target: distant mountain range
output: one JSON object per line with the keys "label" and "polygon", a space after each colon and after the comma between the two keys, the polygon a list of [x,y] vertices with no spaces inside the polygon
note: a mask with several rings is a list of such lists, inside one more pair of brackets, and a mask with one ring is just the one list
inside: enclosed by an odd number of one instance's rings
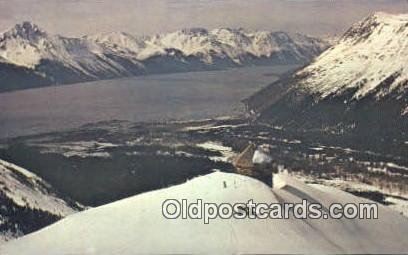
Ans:
{"label": "distant mountain range", "polygon": [[210,31],[200,28],[186,29],[170,33],[147,36],[136,36],[119,32],[72,38],[49,34],[31,22],[24,22],[5,32],[0,35],[0,91],[5,91],[56,84],[63,84],[148,74],[223,69],[233,67],[259,65],[294,64],[306,64],[329,46],[325,41],[299,34],[288,34],[284,32],[251,32],[240,29],[219,28]]}
{"label": "distant mountain range", "polygon": [[283,125],[301,128],[312,128],[329,129],[334,127],[336,131],[341,132],[349,130],[360,130],[360,133],[369,137],[374,134],[406,133],[408,129],[408,68],[407,64],[408,56],[408,15],[394,15],[383,13],[375,13],[362,21],[352,26],[336,44],[328,49],[309,65],[302,69],[269,86],[245,101],[249,110],[256,114],[260,120]]}

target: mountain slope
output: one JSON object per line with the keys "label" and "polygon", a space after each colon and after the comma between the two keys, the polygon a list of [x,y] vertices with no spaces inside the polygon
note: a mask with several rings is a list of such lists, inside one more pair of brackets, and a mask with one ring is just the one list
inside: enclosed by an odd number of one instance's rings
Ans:
{"label": "mountain slope", "polygon": [[191,203],[201,199],[205,202],[220,203],[245,203],[252,198],[254,202],[279,203],[299,202],[305,197],[326,206],[334,202],[344,203],[368,201],[335,189],[319,186],[308,186],[285,175],[275,175],[275,188],[273,189],[254,179],[240,175],[217,172],[212,174],[196,178],[184,184],[136,196],[70,216],[47,228],[9,243],[0,249],[3,254],[99,254],[172,253],[316,253],[390,253],[407,252],[408,219],[382,206],[379,207],[379,220],[329,220],[302,220],[291,218],[286,220],[258,219],[214,219],[205,225],[202,219],[165,219],[162,213],[162,203],[167,199],[186,199]]}
{"label": "mountain slope", "polygon": [[[327,44],[321,40],[297,34],[291,35],[281,32],[250,32],[240,29],[217,29],[210,31],[201,28],[193,29],[185,29],[171,33],[137,37],[126,33],[109,33],[87,36],[80,38],[69,38],[57,35],[48,34],[36,25],[29,22],[24,22],[5,32],[0,35],[0,58],[2,62],[29,70],[36,74],[40,74],[45,80],[44,84],[60,84],[121,77],[153,73],[179,72],[221,69],[249,65],[298,64],[303,64],[308,62],[326,48]],[[21,87],[35,87],[37,83],[33,84],[14,82],[6,75],[0,78],[0,91],[10,90]],[[15,74],[10,71],[10,76]]]}
{"label": "mountain slope", "polygon": [[2,160],[0,160],[0,199],[1,203],[0,212],[0,241],[17,237],[35,231],[56,221],[63,217],[78,211],[79,207],[76,205],[68,203],[55,195],[50,186],[36,175],[20,167]]}
{"label": "mountain slope", "polygon": [[[248,107],[261,115],[261,119],[302,127],[317,127],[338,126],[342,128],[359,128],[377,132],[399,132],[407,129],[408,103],[408,70],[406,63],[408,56],[408,15],[394,15],[382,13],[377,13],[352,26],[338,42],[319,56],[314,62],[286,79],[272,85],[267,89],[247,100]],[[277,88],[282,88],[276,94]]]}
{"label": "mountain slope", "polygon": [[44,31],[34,24],[28,22],[24,22],[5,32],[0,37],[0,55],[11,64],[32,69],[43,74],[55,83],[69,83],[82,81],[115,77],[128,74],[127,70],[121,65],[104,55],[104,53],[92,48],[85,40],[78,38],[68,38],[57,35],[51,35]]}
{"label": "mountain slope", "polygon": [[[310,93],[318,95],[323,99],[332,95],[340,95],[351,89],[355,90],[350,100],[357,100],[363,98],[371,93],[380,98],[395,91],[402,91],[407,88],[408,70],[405,63],[408,55],[408,15],[394,15],[383,13],[377,13],[370,16],[361,22],[351,27],[336,46],[322,54],[315,62],[298,74],[299,76],[303,75],[307,77],[298,85]],[[377,88],[383,83],[387,83],[388,91],[381,91]]]}
{"label": "mountain slope", "polygon": [[0,58],[0,81],[1,85],[0,91],[9,91],[28,88],[39,87],[47,86],[52,84],[53,82],[45,77],[43,75],[28,68],[11,64],[6,62],[2,62]]}

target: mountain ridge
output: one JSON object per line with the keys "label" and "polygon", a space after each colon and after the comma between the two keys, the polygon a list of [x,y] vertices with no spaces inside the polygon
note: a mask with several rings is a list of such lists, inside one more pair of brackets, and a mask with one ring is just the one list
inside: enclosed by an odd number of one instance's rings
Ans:
{"label": "mountain ridge", "polygon": [[0,200],[2,205],[0,208],[0,242],[15,238],[28,233],[35,231],[52,223],[68,215],[84,209],[79,205],[70,200],[65,200],[58,196],[53,188],[46,182],[38,176],[31,172],[23,168],[0,159]]}
{"label": "mountain ridge", "polygon": [[310,64],[291,75],[271,85],[263,91],[254,95],[246,100],[249,109],[259,115],[259,119],[271,122],[275,122],[300,128],[314,128],[327,129],[333,127],[342,132],[346,130],[360,130],[368,136],[372,135],[371,131],[384,134],[397,133],[404,134],[408,124],[408,69],[405,64],[408,54],[408,44],[406,39],[408,35],[408,14],[397,15],[382,13],[375,13],[355,24],[341,37],[337,43],[325,51]]}
{"label": "mountain ridge", "polygon": [[[249,31],[242,29],[221,28],[210,30],[199,28],[182,29],[174,32],[144,36],[137,36],[122,32],[116,32],[88,35],[78,38],[72,38],[49,34],[36,25],[30,22],[24,22],[11,29],[0,34],[0,60],[17,68],[32,70],[40,74],[46,81],[44,85],[72,83],[155,73],[216,70],[234,67],[259,65],[294,64],[305,64],[322,52],[328,45],[322,40],[298,34],[291,35],[283,32]],[[10,90],[6,86],[15,89],[18,85],[11,86],[0,79],[1,84],[0,91]],[[30,85],[19,85],[23,88]]]}

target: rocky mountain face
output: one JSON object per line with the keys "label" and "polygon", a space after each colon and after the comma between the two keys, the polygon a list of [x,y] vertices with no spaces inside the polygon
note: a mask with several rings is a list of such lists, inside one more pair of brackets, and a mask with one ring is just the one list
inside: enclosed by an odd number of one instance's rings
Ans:
{"label": "rocky mountain face", "polygon": [[5,74],[0,77],[0,91],[5,91],[42,85],[73,83],[79,82],[147,74],[192,71],[226,69],[224,68],[255,65],[294,64],[306,64],[328,47],[326,42],[299,34],[290,35],[283,32],[251,32],[240,29],[234,29],[222,28],[209,31],[201,28],[186,29],[170,33],[147,36],[135,36],[125,33],[117,32],[86,36],[79,38],[69,38],[58,35],[49,34],[36,25],[29,22],[24,22],[5,32],[0,35],[0,72]]}
{"label": "rocky mountain face", "polygon": [[406,132],[408,125],[408,68],[406,64],[408,57],[408,15],[394,15],[383,13],[375,13],[362,21],[352,26],[336,44],[323,53],[309,65],[293,74],[289,75],[249,98],[245,101],[249,109],[265,121],[303,128],[320,128],[324,129],[334,127],[341,132],[348,130],[360,130],[368,136],[372,134],[387,134]]}
{"label": "rocky mountain face", "polygon": [[58,197],[49,184],[36,175],[22,168],[0,159],[0,243],[7,240],[30,233],[46,226],[60,219],[81,209],[81,206]]}

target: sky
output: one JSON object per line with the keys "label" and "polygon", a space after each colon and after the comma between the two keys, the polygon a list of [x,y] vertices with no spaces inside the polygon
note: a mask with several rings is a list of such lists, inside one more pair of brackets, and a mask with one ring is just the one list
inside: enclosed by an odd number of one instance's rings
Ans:
{"label": "sky", "polygon": [[48,32],[60,34],[67,36],[77,36],[105,32],[120,31],[138,35],[172,31],[183,28],[196,27],[213,28],[220,27],[243,28],[255,30],[261,30],[299,32],[311,35],[322,36],[340,35],[352,24],[375,11],[385,11],[395,13],[408,12],[408,0],[0,0],[0,31],[6,30],[23,21],[32,21]]}

